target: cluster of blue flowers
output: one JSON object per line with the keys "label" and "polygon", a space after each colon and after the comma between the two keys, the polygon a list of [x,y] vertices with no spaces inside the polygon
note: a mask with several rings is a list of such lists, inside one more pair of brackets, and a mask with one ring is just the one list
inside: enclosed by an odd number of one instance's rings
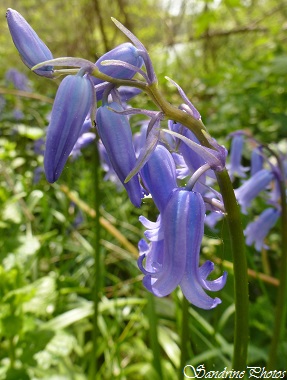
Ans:
{"label": "cluster of blue flowers", "polygon": [[[271,229],[276,223],[281,214],[281,203],[280,182],[285,177],[287,172],[286,161],[286,156],[281,153],[276,153],[280,150],[276,146],[274,150],[268,146],[262,144],[251,136],[248,132],[238,131],[230,135],[232,139],[230,158],[230,162],[228,169],[231,177],[238,177],[243,183],[235,190],[235,194],[243,214],[247,214],[247,211],[250,209],[255,198],[261,197],[267,207],[256,219],[248,224],[244,232],[246,239],[246,244],[250,245],[254,244],[257,251],[264,249],[268,249],[268,245],[265,242],[266,237]],[[244,148],[244,143],[249,145],[248,151],[252,151],[250,159],[250,167],[241,166]],[[279,165],[278,161],[282,162],[283,166]],[[250,177],[246,179],[248,172]]]}
{"label": "cluster of blue flowers", "polygon": [[[216,292],[222,289],[226,281],[226,273],[214,281],[208,279],[215,266],[210,260],[200,265],[200,250],[205,223],[212,227],[225,215],[221,194],[212,187],[215,183],[215,172],[224,170],[227,151],[206,133],[202,123],[202,133],[208,143],[202,144],[191,130],[177,121],[166,120],[165,112],[136,109],[129,106],[128,101],[145,89],[152,88],[157,81],[150,57],[142,43],[118,21],[113,20],[116,25],[132,41],[120,45],[105,54],[95,63],[79,58],[53,58],[52,53],[22,16],[16,10],[8,9],[7,14],[8,25],[15,45],[24,63],[37,74],[50,78],[66,74],[57,91],[47,132],[44,156],[44,169],[47,180],[53,184],[60,176],[69,156],[77,156],[84,145],[96,140],[107,177],[120,182],[125,188],[133,205],[139,208],[144,197],[151,195],[159,213],[157,220],[153,222],[142,216],[140,220],[145,228],[145,239],[140,240],[138,265],[144,275],[143,284],[153,294],[160,297],[168,295],[179,285],[184,295],[192,304],[204,309],[212,309],[222,301],[218,298],[212,298],[206,291]],[[276,190],[276,167],[270,163],[268,168],[263,167],[263,155],[260,146],[252,152],[251,177],[236,190],[236,195],[244,213],[252,201],[263,189],[270,188],[269,197],[270,208],[266,209],[255,222],[250,223],[245,230],[248,245],[256,241],[256,248],[261,249],[266,234],[280,215]],[[233,137],[229,170],[232,176],[245,177],[247,169],[241,166],[244,133],[236,133]],[[201,116],[180,87],[170,79],[178,90],[183,102],[178,109],[200,123]],[[130,117],[135,114],[144,115],[147,119],[137,134],[131,134]],[[78,69],[56,70],[57,66],[73,67]],[[143,80],[133,79],[135,75],[141,76]],[[95,133],[91,132],[95,121]]]}

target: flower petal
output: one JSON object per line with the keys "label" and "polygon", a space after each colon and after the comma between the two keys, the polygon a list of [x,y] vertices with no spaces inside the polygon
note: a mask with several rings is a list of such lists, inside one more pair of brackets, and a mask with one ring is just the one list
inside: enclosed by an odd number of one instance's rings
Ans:
{"label": "flower petal", "polygon": [[125,183],[125,178],[134,166],[136,162],[136,158],[132,138],[131,128],[127,116],[116,113],[111,110],[112,109],[119,111],[123,110],[121,106],[117,103],[114,102],[100,107],[97,112],[96,117],[96,121],[99,134],[103,144],[105,147],[110,161],[117,175],[127,191],[131,201],[136,207],[140,207],[142,195],[142,190],[140,185],[138,176],[134,176],[128,183]]}
{"label": "flower petal", "polygon": [[151,194],[156,205],[160,212],[164,210],[170,195],[173,189],[177,187],[176,176],[176,171],[174,161],[172,156],[169,152],[164,146],[158,145],[154,151],[151,155],[148,161],[144,166],[141,171],[141,175],[144,182],[148,190]]}
{"label": "flower petal", "polygon": [[264,210],[256,220],[248,224],[244,232],[246,239],[246,244],[250,246],[255,242],[255,247],[257,251],[261,251],[263,247],[268,248],[264,243],[264,240],[272,227],[274,226],[278,219],[280,215],[280,210],[272,208],[267,208],[269,209]]}
{"label": "flower petal", "polygon": [[68,76],[63,79],[58,89],[52,110],[51,119],[47,132],[46,145],[44,157],[44,167],[47,180],[52,183],[58,179],[73,148],[80,134],[83,123],[92,106],[93,100],[93,87],[91,82],[87,77],[77,76]]}

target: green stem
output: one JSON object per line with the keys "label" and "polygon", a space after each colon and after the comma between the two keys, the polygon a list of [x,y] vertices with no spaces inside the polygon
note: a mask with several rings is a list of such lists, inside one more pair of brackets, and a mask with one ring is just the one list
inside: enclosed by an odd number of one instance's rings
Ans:
{"label": "green stem", "polygon": [[205,127],[201,120],[196,119],[187,113],[176,107],[172,105],[167,101],[164,98],[159,90],[157,82],[149,85],[144,82],[135,80],[126,80],[113,78],[99,71],[96,67],[91,74],[100,79],[108,82],[112,83],[117,86],[126,86],[135,87],[140,89],[148,94],[152,100],[161,110],[165,115],[165,117],[176,121],[184,125],[192,131],[198,139],[202,145],[210,147],[210,145],[206,137],[202,132],[202,130],[206,131]]}
{"label": "green stem", "polygon": [[154,298],[154,297],[151,293],[147,292],[147,298],[148,300],[147,307],[149,323],[149,331],[151,346],[153,353],[153,364],[154,368],[158,375],[158,378],[161,379],[163,378],[162,373],[161,361],[160,348],[158,340],[157,317],[155,309]]}
{"label": "green stem", "polygon": [[246,370],[246,366],[248,342],[248,305],[249,307],[248,289],[247,262],[245,252],[245,241],[242,228],[240,212],[234,193],[233,187],[226,169],[216,173],[218,182],[223,199],[225,208],[227,215],[226,217],[228,225],[231,242],[231,246],[233,257],[234,279],[235,313],[234,340],[233,363],[233,369],[242,371]]}
{"label": "green stem", "polygon": [[100,202],[99,174],[100,166],[99,157],[98,153],[97,146],[95,146],[94,153],[94,179],[93,183],[94,189],[94,207],[95,211],[94,238],[94,283],[93,287],[92,294],[94,306],[93,321],[92,322],[93,326],[92,335],[92,353],[90,367],[89,379],[95,380],[98,368],[97,357],[97,351],[99,336],[99,329],[98,322],[99,308],[101,285],[101,276],[100,253],[100,214],[99,210]]}
{"label": "green stem", "polygon": [[189,338],[188,317],[188,311],[189,303],[185,297],[183,297],[182,304],[182,310],[181,331],[181,352],[180,365],[178,375],[179,380],[182,380],[183,373],[183,369],[185,366],[187,362],[188,356],[189,342]]}
{"label": "green stem", "polygon": [[287,216],[286,195],[286,191],[284,169],[281,159],[276,155],[282,178],[279,183],[280,187],[281,207],[281,243],[282,245],[280,269],[280,273],[279,277],[280,283],[278,290],[277,296],[275,313],[274,328],[273,332],[268,363],[268,369],[276,369],[276,362],[278,347],[280,339],[283,335],[286,317],[287,281],[287,233],[286,235],[287,227]]}

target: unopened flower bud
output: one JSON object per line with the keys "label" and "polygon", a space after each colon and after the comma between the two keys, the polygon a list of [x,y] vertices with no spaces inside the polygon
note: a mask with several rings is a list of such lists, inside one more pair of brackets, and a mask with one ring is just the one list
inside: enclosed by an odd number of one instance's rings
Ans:
{"label": "unopened flower bud", "polygon": [[[9,8],[6,14],[8,26],[14,43],[24,63],[30,68],[41,62],[53,59],[53,55],[49,49],[23,17],[18,12],[14,10]],[[53,67],[51,66],[46,66],[34,71],[39,75],[48,77],[52,77]]]}
{"label": "unopened flower bud", "polygon": [[93,87],[90,79],[86,76],[82,76],[78,75],[74,76],[71,75],[64,78],[58,89],[54,103],[51,116],[51,121],[48,127],[44,160],[45,173],[48,181],[52,183],[58,179],[73,148],[80,134],[83,123],[92,106],[93,98]]}
{"label": "unopened flower bud", "polygon": [[[129,43],[123,43],[103,55],[97,60],[95,64],[101,72],[111,77],[119,79],[130,79],[137,73],[132,70],[122,66],[112,65],[101,65],[101,62],[111,60],[117,60],[125,62],[139,68],[143,65],[143,61],[142,57],[138,54],[138,50],[133,44]],[[97,91],[97,100],[101,100],[104,90],[104,89]],[[102,80],[94,77],[92,77],[95,86],[103,82]]]}
{"label": "unopened flower bud", "polygon": [[132,139],[132,135],[128,117],[112,111],[113,108],[116,111],[123,111],[123,108],[117,103],[114,102],[107,105],[102,106],[97,110],[96,120],[98,131],[103,144],[105,147],[110,161],[117,175],[127,191],[132,203],[137,207],[140,207],[142,194],[138,176],[134,176],[130,181],[126,183],[124,182],[128,174],[134,166],[136,162],[136,158]]}

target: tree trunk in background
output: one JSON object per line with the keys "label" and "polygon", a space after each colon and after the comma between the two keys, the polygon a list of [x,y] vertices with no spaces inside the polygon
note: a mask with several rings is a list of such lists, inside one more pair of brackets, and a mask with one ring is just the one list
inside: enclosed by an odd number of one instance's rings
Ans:
{"label": "tree trunk in background", "polygon": [[99,2],[98,0],[94,0],[93,2],[95,11],[96,11],[96,17],[99,23],[99,26],[102,37],[103,43],[106,51],[110,50],[110,47],[107,36],[105,32],[103,19],[102,14],[100,8]]}

